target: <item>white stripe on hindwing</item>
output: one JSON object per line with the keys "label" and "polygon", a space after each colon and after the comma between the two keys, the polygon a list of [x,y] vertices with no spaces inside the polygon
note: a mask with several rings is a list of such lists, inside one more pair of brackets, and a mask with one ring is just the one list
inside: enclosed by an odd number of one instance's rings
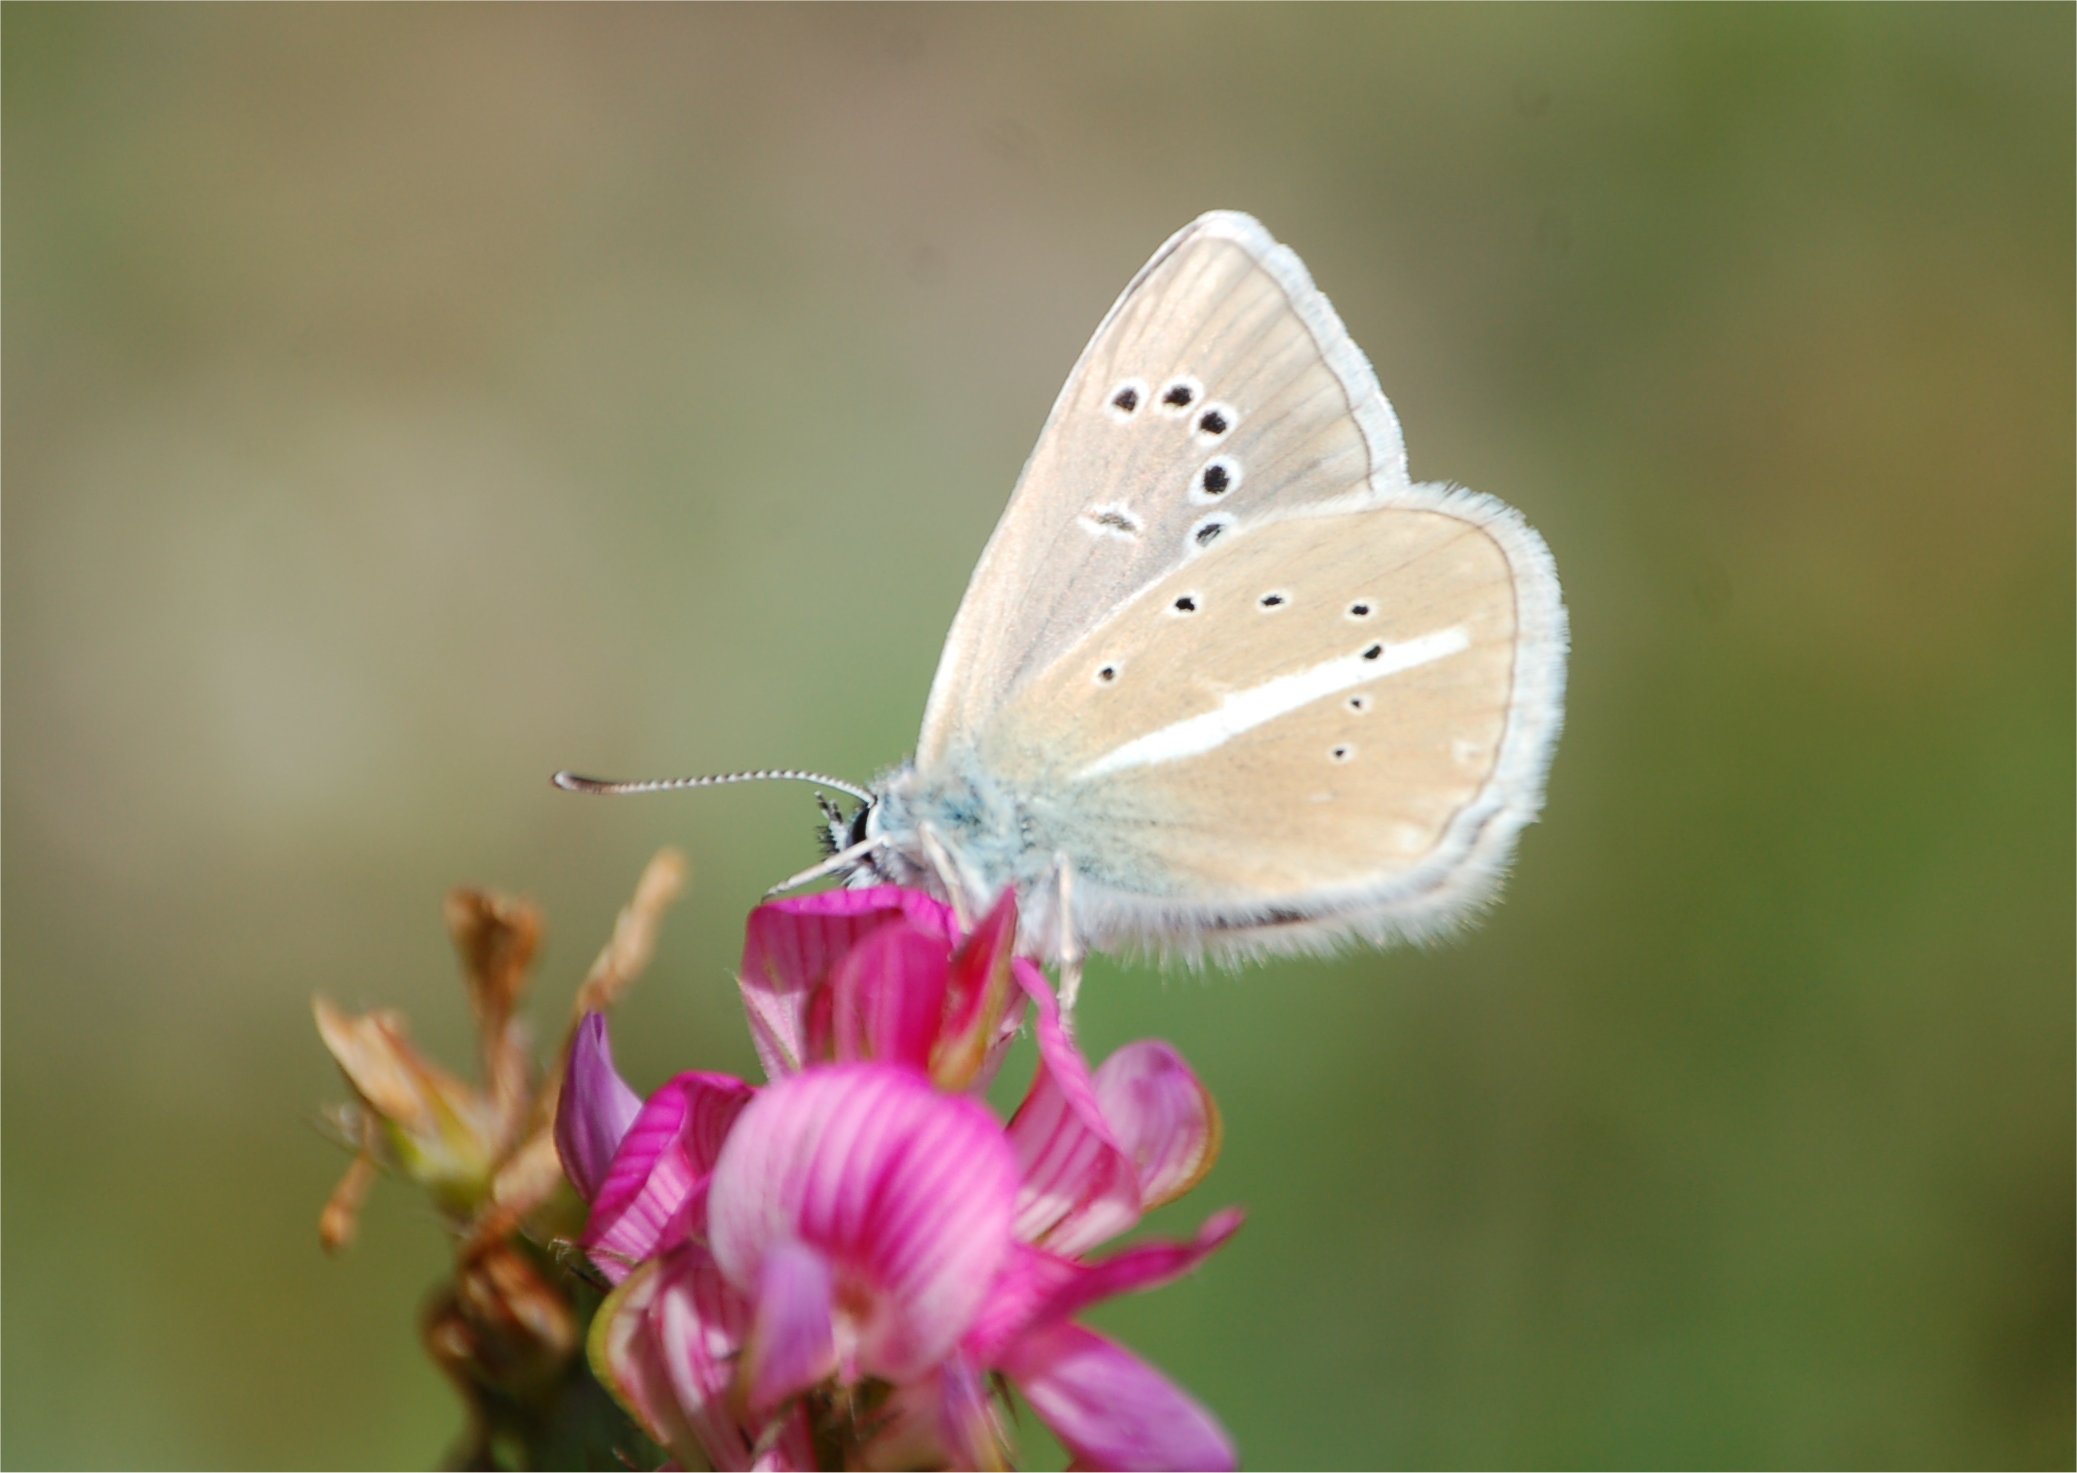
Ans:
{"label": "white stripe on hindwing", "polygon": [[1397,643],[1376,641],[1351,654],[1330,659],[1311,667],[1227,694],[1214,709],[1160,728],[1120,746],[1077,771],[1075,780],[1086,780],[1129,768],[1176,760],[1210,751],[1238,735],[1327,696],[1457,654],[1470,647],[1470,636],[1464,626],[1455,626]]}

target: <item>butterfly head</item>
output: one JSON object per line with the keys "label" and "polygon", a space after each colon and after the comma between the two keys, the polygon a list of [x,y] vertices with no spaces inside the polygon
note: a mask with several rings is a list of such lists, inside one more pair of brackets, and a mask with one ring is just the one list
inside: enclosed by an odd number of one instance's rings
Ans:
{"label": "butterfly head", "polygon": [[[921,848],[911,815],[913,768],[904,766],[890,773],[861,794],[856,805],[849,808],[829,796],[817,794],[821,817],[815,833],[826,858],[809,873],[814,876],[836,875],[852,888],[888,884],[942,891],[943,887],[933,883],[936,872]],[[779,888],[790,888],[799,877]]]}
{"label": "butterfly head", "polygon": [[831,858],[866,842],[877,828],[874,821],[878,805],[878,797],[868,797],[847,813],[841,804],[823,794],[817,794],[817,800],[822,818],[816,829],[818,841],[825,855]]}

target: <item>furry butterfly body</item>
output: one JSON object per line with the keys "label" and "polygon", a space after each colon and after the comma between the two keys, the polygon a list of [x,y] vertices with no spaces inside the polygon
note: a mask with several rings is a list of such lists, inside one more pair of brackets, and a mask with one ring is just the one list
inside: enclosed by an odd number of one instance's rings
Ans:
{"label": "furry butterfly body", "polygon": [[915,760],[882,777],[858,814],[831,822],[831,845],[849,882],[918,884],[977,908],[1008,885],[1020,890],[1031,949],[1071,957],[1086,949],[1232,956],[1430,935],[1467,916],[1494,893],[1521,828],[1536,817],[1562,711],[1568,624],[1548,548],[1513,510],[1487,495],[1409,481],[1399,425],[1368,364],[1295,255],[1246,215],[1216,211],[1177,232],[1130,283],[1073,369],[963,600],[939,663]]}

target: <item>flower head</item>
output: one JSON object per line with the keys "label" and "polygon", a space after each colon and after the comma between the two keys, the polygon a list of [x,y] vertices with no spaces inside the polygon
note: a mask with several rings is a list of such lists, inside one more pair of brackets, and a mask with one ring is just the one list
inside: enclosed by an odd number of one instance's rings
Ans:
{"label": "flower head", "polygon": [[[1196,1182],[1217,1154],[1218,1120],[1208,1095],[1171,1047],[1131,1044],[1093,1071],[1075,1046],[1037,967],[1008,958],[1017,918],[1007,897],[969,937],[958,938],[944,909],[914,893],[880,889],[763,906],[751,919],[742,990],[773,1082],[759,1089],[719,1075],[681,1074],[640,1105],[614,1072],[602,1018],[579,1029],[556,1137],[570,1176],[593,1204],[583,1243],[617,1287],[593,1329],[593,1360],[601,1376],[680,1459],[728,1467],[812,1467],[833,1456],[863,1466],[1004,1466],[1010,1449],[992,1389],[998,1376],[1018,1389],[1085,1467],[1231,1467],[1234,1450],[1211,1415],[1133,1354],[1074,1323],[1074,1316],[1103,1297],[1158,1286],[1196,1267],[1238,1227],[1238,1213],[1218,1213],[1192,1242],[1142,1244],[1100,1260],[1087,1254]],[[1033,1007],[1041,1060],[1024,1103],[1007,1126],[966,1090],[999,1063],[1013,1014]]]}

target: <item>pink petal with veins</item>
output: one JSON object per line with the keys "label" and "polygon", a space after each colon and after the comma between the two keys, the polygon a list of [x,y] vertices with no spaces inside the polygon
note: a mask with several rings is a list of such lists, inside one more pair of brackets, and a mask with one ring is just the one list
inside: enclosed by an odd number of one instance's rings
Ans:
{"label": "pink petal with veins", "polygon": [[837,1061],[882,1060],[926,1070],[943,1023],[949,974],[949,949],[944,940],[898,924],[885,924],[864,938],[835,964],[830,974],[832,1054]]}
{"label": "pink petal with veins", "polygon": [[681,1462],[711,1461],[717,1469],[733,1466],[724,1451],[713,1454],[680,1408],[676,1389],[665,1365],[661,1347],[651,1328],[651,1317],[664,1277],[664,1260],[643,1264],[601,1305],[591,1329],[588,1347],[595,1376],[645,1428]]}
{"label": "pink petal with veins", "polygon": [[1182,1196],[1202,1178],[1217,1158],[1221,1136],[1221,1123],[1211,1097],[1178,1052],[1164,1041],[1144,1040],[1121,1047],[1096,1070],[1093,1087],[1104,1118],[1136,1166],[1144,1211]]}
{"label": "pink petal with veins", "polygon": [[812,1060],[808,1045],[807,1015],[811,992],[825,983],[834,964],[870,932],[896,921],[919,933],[941,937],[948,951],[957,931],[949,908],[915,891],[885,886],[857,890],[835,890],[763,904],[749,918],[739,984],[756,1047],[770,1079],[799,1070]]}
{"label": "pink petal with veins", "polygon": [[1037,1011],[1035,1030],[1041,1060],[1029,1091],[1007,1130],[1021,1169],[1015,1232],[1020,1239],[1071,1257],[1132,1227],[1142,1214],[1137,1169],[1105,1120],[1090,1068],[1061,1023],[1057,1001],[1043,983],[1026,989]]}
{"label": "pink petal with veins", "polygon": [[1153,1368],[1115,1343],[1064,1321],[1021,1338],[1000,1367],[1073,1456],[1077,1466],[1095,1469],[1231,1469],[1237,1466],[1236,1449],[1213,1415]]}
{"label": "pink petal with veins", "polygon": [[1141,1243],[1095,1263],[1076,1265],[1078,1271],[1061,1282],[1032,1308],[1031,1320],[1034,1324],[1069,1318],[1103,1299],[1158,1288],[1193,1271],[1237,1232],[1245,1217],[1241,1210],[1229,1208],[1212,1215],[1193,1241]]}
{"label": "pink petal with veins", "polygon": [[974,1322],[961,1347],[980,1364],[993,1365],[1004,1347],[1039,1318],[1045,1307],[1067,1292],[1084,1269],[1079,1263],[1020,1242],[1014,1246],[991,1291],[988,1302]]}
{"label": "pink petal with veins", "polygon": [[1045,989],[1044,977],[1034,962],[1012,955],[1019,927],[1015,891],[1007,888],[952,954],[944,1020],[932,1057],[931,1074],[941,1089],[979,1092],[986,1089],[1000,1066],[1020,1024],[1029,989]]}
{"label": "pink petal with veins", "polygon": [[[746,1425],[738,1418],[735,1394],[737,1367],[750,1330],[750,1306],[726,1281],[707,1252],[696,1244],[685,1244],[660,1263],[659,1285],[648,1313],[648,1330],[673,1400],[673,1413],[692,1431],[709,1464],[717,1469],[809,1469],[816,1466],[807,1414],[797,1406],[770,1422],[758,1420]],[[688,1466],[694,1462],[673,1443],[672,1448]],[[761,1443],[770,1443],[762,1457],[754,1454]]]}
{"label": "pink petal with veins", "polygon": [[797,1242],[820,1252],[834,1271],[840,1373],[901,1381],[921,1374],[949,1353],[979,1310],[1009,1249],[1017,1168],[999,1125],[984,1107],[966,1097],[942,1095],[909,1069],[855,1063],[819,1068],[783,1079],[766,1089],[743,1115],[722,1153],[709,1200],[708,1240],[723,1271],[740,1292],[756,1292],[763,1283],[764,1260],[777,1244]]}
{"label": "pink petal with veins", "polygon": [[950,1012],[947,1024],[955,1031],[973,1025],[999,970],[1010,963],[1018,931],[1018,910],[1014,888],[1005,890],[996,902],[960,943],[951,962]]}
{"label": "pink petal with veins", "polygon": [[665,1249],[699,1224],[685,1220],[683,1210],[704,1186],[720,1154],[723,1142],[754,1093],[752,1086],[725,1074],[684,1073],[671,1080],[646,1102],[627,1131],[595,1195],[591,1216],[581,1240],[602,1272],[616,1283],[626,1276],[630,1266]]}
{"label": "pink petal with veins", "polygon": [[988,1305],[963,1343],[966,1351],[985,1364],[995,1364],[1011,1342],[1034,1329],[1069,1318],[1103,1299],[1160,1287],[1196,1269],[1238,1230],[1245,1215],[1237,1209],[1226,1209],[1210,1218],[1193,1241],[1141,1243],[1095,1263],[1084,1263],[1021,1244],[1000,1275]]}

